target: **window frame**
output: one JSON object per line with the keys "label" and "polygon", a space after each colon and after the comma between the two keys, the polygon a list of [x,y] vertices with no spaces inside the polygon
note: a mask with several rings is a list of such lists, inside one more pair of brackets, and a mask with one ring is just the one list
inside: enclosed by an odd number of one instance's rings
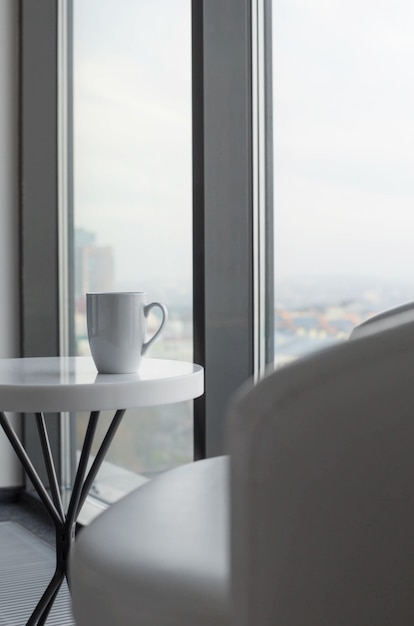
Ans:
{"label": "window frame", "polygon": [[205,367],[205,395],[195,402],[195,458],[218,455],[225,451],[225,439],[223,419],[227,402],[232,393],[253,374],[253,274],[252,211],[253,207],[251,101],[251,9],[249,0],[201,1],[193,0],[193,160],[194,290],[194,359]]}
{"label": "window frame", "polygon": [[[254,372],[254,333],[255,315],[253,301],[254,260],[253,159],[252,136],[252,9],[250,0],[192,0],[193,125],[193,264],[194,360],[205,367],[205,395],[195,402],[194,429],[195,459],[226,452],[224,417],[229,398]],[[63,307],[72,307],[73,297],[62,301],[59,294],[59,269],[61,265],[59,246],[59,170],[59,49],[58,45],[59,11],[65,8],[71,15],[72,3],[53,0],[20,0],[20,209],[22,229],[21,236],[22,356],[51,356],[60,354],[61,344],[59,327]],[[66,425],[54,416],[47,416],[52,450],[60,468],[65,467],[62,440]],[[26,445],[32,458],[41,460],[41,452],[35,433],[34,420],[29,416],[24,420]],[[273,340],[273,284],[267,275],[267,322]],[[72,170],[70,166],[72,152],[69,144],[66,154],[70,189]],[[272,234],[267,222],[266,240],[271,254]],[[269,343],[266,359],[274,358]],[[62,482],[66,473],[61,471],[59,477]],[[269,10],[271,0],[264,0]],[[72,210],[70,195],[68,207]],[[38,157],[42,145],[42,158]],[[269,203],[266,211],[271,215]]]}
{"label": "window frame", "polygon": [[[19,182],[21,279],[20,286],[21,308],[21,352],[23,357],[38,356],[54,356],[59,354],[59,299],[58,270],[59,265],[58,248],[58,155],[57,132],[58,125],[57,80],[58,68],[57,27],[58,5],[52,0],[40,0],[34,3],[29,0],[20,0],[19,11],[19,53],[20,57],[19,78],[19,151],[20,155]],[[23,416],[25,446],[42,479],[46,480],[46,472],[41,463],[42,453],[33,416]],[[45,417],[59,480],[63,479],[60,470],[62,465],[61,444],[61,423],[54,414]]]}

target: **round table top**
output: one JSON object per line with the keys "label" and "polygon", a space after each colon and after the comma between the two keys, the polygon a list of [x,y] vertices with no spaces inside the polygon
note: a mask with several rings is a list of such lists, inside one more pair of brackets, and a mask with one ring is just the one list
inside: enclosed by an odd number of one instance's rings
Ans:
{"label": "round table top", "polygon": [[91,357],[39,357],[34,358],[0,359],[0,411],[21,412],[48,412],[114,410],[174,403],[191,399],[202,395],[204,388],[203,368],[196,364],[174,360],[143,358],[138,374],[99,374]]}

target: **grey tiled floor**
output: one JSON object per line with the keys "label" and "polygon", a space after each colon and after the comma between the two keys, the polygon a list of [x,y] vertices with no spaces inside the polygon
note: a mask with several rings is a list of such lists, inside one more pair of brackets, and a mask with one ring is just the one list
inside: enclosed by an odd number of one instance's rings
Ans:
{"label": "grey tiled floor", "polygon": [[55,533],[53,524],[43,507],[42,503],[30,495],[22,494],[17,501],[11,501],[15,499],[10,498],[2,500],[0,496],[0,522],[5,521],[15,521],[27,529],[33,532],[36,536],[40,537],[45,541],[53,545],[55,540]]}
{"label": "grey tiled floor", "polygon": [[[54,539],[55,535],[54,528],[47,515],[42,509],[42,505],[24,495],[19,502],[0,502],[0,626],[23,626],[46,587],[53,573],[55,564]],[[70,595],[65,582],[57,597],[56,602],[46,622],[46,626],[75,626],[71,611]]]}

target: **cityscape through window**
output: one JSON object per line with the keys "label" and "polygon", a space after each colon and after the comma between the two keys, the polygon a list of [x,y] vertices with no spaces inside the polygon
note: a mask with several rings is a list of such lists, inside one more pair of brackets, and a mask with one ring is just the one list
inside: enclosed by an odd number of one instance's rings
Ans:
{"label": "cityscape through window", "polygon": [[414,247],[412,243],[414,181],[412,175],[414,156],[412,148],[414,91],[411,75],[414,58],[414,43],[411,35],[414,22],[414,9],[407,0],[397,0],[392,6],[370,0],[342,2],[338,0],[307,2],[303,0],[280,0],[273,2],[274,200],[275,244],[275,361],[278,366],[309,352],[346,339],[354,325],[377,312],[413,299]]}
{"label": "cityscape through window", "polygon": [[[282,0],[270,3],[272,15],[273,158],[274,253],[274,363],[276,368],[304,355],[347,339],[354,326],[377,312],[413,299],[414,250],[411,233],[414,186],[412,175],[414,156],[412,149],[414,88],[409,78],[414,59],[413,24],[414,10],[406,0],[396,0],[391,13],[387,4],[372,1]],[[152,346],[150,356],[193,360],[192,297],[192,200],[191,3],[187,0],[74,0],[73,89],[74,93],[74,223],[75,327],[77,354],[88,354],[85,317],[85,294],[89,291],[147,291],[149,300],[160,300],[169,308],[169,320],[161,339]],[[113,500],[126,488],[122,480],[138,480],[193,459],[193,403],[143,410],[129,412],[108,454],[113,479],[109,487],[98,481],[96,489],[102,499]],[[78,437],[83,437],[85,425],[83,415],[78,418]],[[115,468],[123,468],[117,485]]]}
{"label": "cityscape through window", "polygon": [[[161,336],[150,348],[148,356],[192,361],[192,155],[191,114],[191,4],[189,0],[130,1],[126,0],[74,0],[73,35],[74,204],[75,339],[77,355],[89,354],[86,326],[85,294],[90,291],[146,291],[149,302],[157,300],[166,304],[169,312],[168,322]],[[94,488],[96,495],[106,500],[114,499],[139,482],[141,476],[148,476],[193,459],[193,429],[192,402],[128,411],[107,456],[111,479],[107,485],[101,475]],[[79,415],[77,425],[78,442],[84,437],[87,416]],[[158,324],[155,312],[148,322],[149,335]],[[112,416],[103,414],[102,423]]]}

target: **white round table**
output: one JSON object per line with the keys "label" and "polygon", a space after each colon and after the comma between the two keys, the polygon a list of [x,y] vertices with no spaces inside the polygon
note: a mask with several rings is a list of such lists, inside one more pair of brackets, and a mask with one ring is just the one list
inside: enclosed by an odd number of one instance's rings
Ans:
{"label": "white round table", "polygon": [[[88,357],[42,357],[38,358],[0,359],[0,423],[55,525],[57,562],[55,574],[26,625],[33,626],[44,623],[67,572],[69,553],[75,536],[76,520],[126,409],[174,403],[195,398],[203,394],[204,386],[204,372],[202,366],[180,361],[143,358],[139,371],[135,374],[110,375],[98,374],[92,359]],[[72,412],[91,411],[90,417],[67,511],[64,510],[44,417],[47,412]],[[5,412],[29,412],[35,414],[49,483],[50,494],[39,476]],[[115,414],[89,471],[87,467],[96,428],[101,410],[114,410]]]}
{"label": "white round table", "polygon": [[18,412],[50,412],[123,409],[174,403],[197,397],[203,393],[203,367],[190,363],[170,360],[143,358],[139,372],[135,374],[98,374],[92,359],[88,357],[42,357],[38,358],[0,359],[0,410]]}

